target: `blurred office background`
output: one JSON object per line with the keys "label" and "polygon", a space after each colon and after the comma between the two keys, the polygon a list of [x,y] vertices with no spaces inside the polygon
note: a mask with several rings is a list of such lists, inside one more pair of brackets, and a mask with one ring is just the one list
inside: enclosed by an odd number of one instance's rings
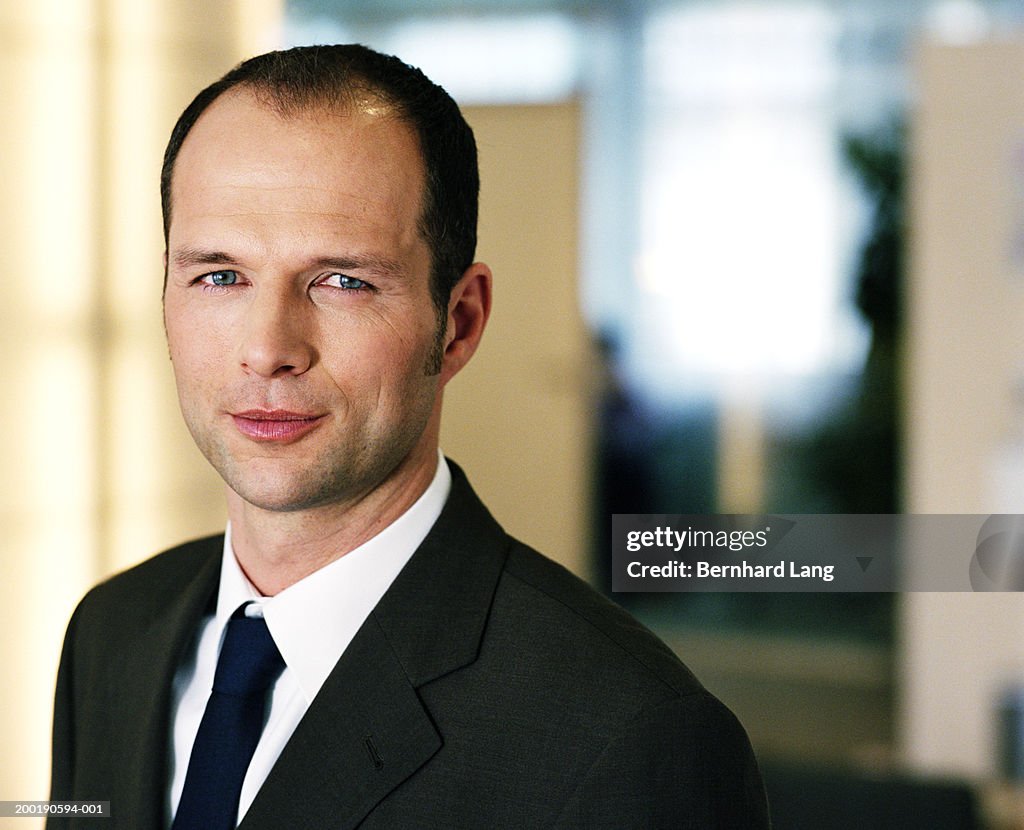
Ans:
{"label": "blurred office background", "polygon": [[[464,105],[479,139],[483,179],[480,256],[496,270],[495,312],[484,347],[449,390],[444,442],[509,530],[605,589],[611,512],[806,512],[1021,513],[1024,498],[1024,7],[995,0],[760,0],[562,0],[142,0],[0,2],[0,183],[2,256],[0,338],[5,347],[5,458],[0,477],[6,531],[0,597],[3,704],[0,708],[0,799],[43,799],[48,779],[50,698],[63,630],[77,600],[93,582],[185,538],[223,527],[220,488],[181,426],[161,333],[158,168],[169,126],[194,93],[248,54],[290,44],[354,40],[396,53],[447,87]],[[900,594],[615,596],[660,633],[740,717],[783,794],[795,779],[857,793],[849,781],[952,782],[932,804],[966,789],[989,812],[1001,810],[998,705],[1007,689],[1024,685],[1024,599],[1015,594]],[[907,550],[908,567],[927,568],[927,551]]]}

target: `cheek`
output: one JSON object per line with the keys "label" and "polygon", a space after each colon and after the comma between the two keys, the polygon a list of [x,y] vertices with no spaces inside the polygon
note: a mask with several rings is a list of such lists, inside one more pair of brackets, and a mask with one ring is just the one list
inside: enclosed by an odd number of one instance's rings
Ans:
{"label": "cheek", "polygon": [[194,334],[187,335],[169,329],[168,337],[169,354],[176,371],[187,371],[193,367],[210,364],[209,356],[205,353],[205,349],[209,342]]}
{"label": "cheek", "polygon": [[224,370],[223,349],[208,332],[191,328],[186,331],[180,331],[168,326],[168,349],[174,375],[180,394],[210,386],[215,387],[221,383],[221,376]]}
{"label": "cheek", "polygon": [[355,408],[401,413],[424,395],[432,392],[435,379],[424,371],[433,337],[412,338],[392,336],[382,337],[378,335],[366,339],[354,336],[346,337],[342,345],[321,352],[324,367],[333,384]]}
{"label": "cheek", "polygon": [[182,297],[168,298],[166,302],[164,320],[170,356],[176,367],[196,367],[211,369],[222,362],[231,354],[228,350],[232,339],[232,327],[231,310],[224,305],[206,308],[191,302]]}
{"label": "cheek", "polygon": [[421,368],[431,352],[435,340],[436,320],[433,314],[421,314],[419,309],[385,310],[365,309],[350,315],[341,314],[322,321],[316,335],[321,357],[331,374],[361,378],[384,377],[399,378],[411,373],[411,367]]}

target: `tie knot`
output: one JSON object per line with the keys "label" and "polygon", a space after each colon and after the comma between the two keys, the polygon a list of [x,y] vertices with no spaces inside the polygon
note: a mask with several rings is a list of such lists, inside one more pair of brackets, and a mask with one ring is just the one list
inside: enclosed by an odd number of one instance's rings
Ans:
{"label": "tie knot", "polygon": [[229,620],[216,670],[213,689],[219,693],[240,697],[262,696],[284,667],[284,662],[271,636],[265,620],[261,617],[247,617],[238,612]]}

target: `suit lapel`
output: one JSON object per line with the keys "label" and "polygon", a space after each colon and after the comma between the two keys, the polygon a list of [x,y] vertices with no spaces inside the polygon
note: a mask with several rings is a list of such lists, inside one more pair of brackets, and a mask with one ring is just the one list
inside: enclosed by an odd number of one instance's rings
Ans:
{"label": "suit lapel", "polygon": [[123,654],[123,672],[114,674],[120,684],[113,697],[129,702],[111,715],[119,724],[118,769],[123,771],[114,785],[115,796],[111,798],[121,818],[131,817],[131,826],[140,830],[163,828],[165,821],[170,696],[175,672],[186,649],[194,636],[203,613],[210,607],[217,586],[222,536],[196,542],[197,552],[206,558],[189,576],[182,577],[186,584],[184,591],[174,591],[174,580],[168,580],[166,601],[161,601],[150,626],[136,637],[137,646]]}
{"label": "suit lapel", "polygon": [[430,533],[373,612],[414,686],[419,686],[470,663],[476,658],[494,594],[509,550],[510,539],[473,492],[460,468],[449,460],[452,474],[452,489],[445,507]]}
{"label": "suit lapel", "polygon": [[329,815],[329,826],[338,830],[355,827],[375,805],[438,751],[442,742],[377,624],[371,616],[350,645],[294,733],[240,825],[239,830],[273,830],[283,827],[322,827]]}
{"label": "suit lapel", "polygon": [[508,538],[473,493],[459,467],[452,464],[453,489],[437,523],[350,644],[289,741],[245,817],[238,830],[269,830],[287,826],[320,827],[329,815],[332,829],[355,828],[385,797],[424,764],[443,746],[444,736],[439,735],[416,690],[422,685],[474,661],[508,546]]}

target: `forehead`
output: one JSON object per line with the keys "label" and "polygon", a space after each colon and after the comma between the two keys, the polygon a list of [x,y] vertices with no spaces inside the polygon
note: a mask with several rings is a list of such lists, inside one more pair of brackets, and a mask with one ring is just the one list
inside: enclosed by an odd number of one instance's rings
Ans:
{"label": "forehead", "polygon": [[255,214],[320,213],[400,224],[419,220],[425,180],[422,158],[414,131],[388,107],[367,98],[344,107],[313,107],[284,115],[244,89],[235,89],[220,96],[202,114],[182,144],[173,172],[171,223],[172,232],[179,213],[203,212],[210,214],[243,210]]}

